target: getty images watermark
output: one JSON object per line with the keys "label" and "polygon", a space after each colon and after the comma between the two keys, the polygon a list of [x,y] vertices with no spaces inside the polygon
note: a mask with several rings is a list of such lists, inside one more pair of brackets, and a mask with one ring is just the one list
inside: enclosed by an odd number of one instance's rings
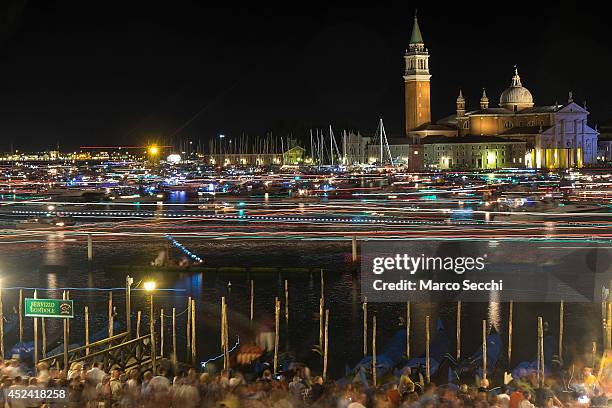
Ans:
{"label": "getty images watermark", "polygon": [[[386,257],[382,256],[373,258],[372,265],[372,272],[376,275],[381,275],[386,272],[404,272],[412,276],[420,272],[449,272],[459,275],[472,271],[485,271],[487,254],[478,257],[468,256],[448,257],[436,256],[427,256],[423,253],[416,257],[405,253]],[[460,282],[452,281],[438,281],[434,279],[419,279],[415,280],[405,279],[388,282],[381,278],[373,281],[373,289],[377,291],[418,291],[484,291],[503,291],[503,279],[481,282],[474,282],[468,279],[464,279]]]}
{"label": "getty images watermark", "polygon": [[547,241],[529,241],[525,242],[505,241],[500,242],[451,240],[437,241],[399,241],[366,241],[362,242],[361,281],[362,296],[370,302],[441,301],[464,301],[485,302],[490,301],[557,302],[561,300],[569,302],[592,302],[601,300],[603,284],[609,288],[612,277],[612,248],[607,244],[579,243],[573,242],[552,244]]}

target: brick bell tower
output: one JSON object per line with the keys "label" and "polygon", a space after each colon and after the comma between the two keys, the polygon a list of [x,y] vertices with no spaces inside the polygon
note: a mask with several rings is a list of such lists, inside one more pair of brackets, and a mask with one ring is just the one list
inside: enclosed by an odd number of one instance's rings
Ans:
{"label": "brick bell tower", "polygon": [[430,77],[428,62],[429,57],[428,50],[425,48],[420,29],[418,24],[416,10],[409,47],[405,54],[405,71],[404,75],[405,91],[405,130],[407,137],[409,132],[420,126],[431,122],[430,99]]}

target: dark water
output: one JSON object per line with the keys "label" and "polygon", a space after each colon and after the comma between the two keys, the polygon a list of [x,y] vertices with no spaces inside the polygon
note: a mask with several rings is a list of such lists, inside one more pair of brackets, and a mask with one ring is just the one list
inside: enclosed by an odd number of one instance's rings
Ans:
{"label": "dark water", "polygon": [[[281,348],[299,349],[302,360],[317,359],[308,351],[318,340],[318,299],[320,291],[319,267],[324,269],[326,303],[330,310],[329,342],[331,376],[342,376],[346,365],[353,366],[362,356],[362,313],[359,289],[359,275],[350,262],[350,242],[324,241],[186,240],[180,242],[205,259],[206,266],[267,267],[305,267],[314,269],[313,273],[199,273],[156,273],[153,267],[148,271],[132,274],[136,282],[150,278],[156,279],[159,288],[174,288],[174,292],[158,292],[155,296],[156,315],[163,306],[165,315],[170,316],[172,307],[177,310],[179,356],[185,355],[186,329],[186,298],[193,295],[197,302],[198,361],[203,361],[219,354],[220,296],[227,296],[230,313],[230,342],[234,342],[238,333],[245,343],[249,337],[249,279],[255,279],[255,322],[273,327],[274,315],[274,297],[284,298],[284,279],[289,280],[290,314],[288,329],[281,318]],[[86,260],[86,244],[84,240],[55,234],[44,239],[27,242],[0,244],[0,271],[2,275],[2,287],[36,287],[49,289],[38,293],[40,297],[61,298],[61,292],[56,288],[72,287],[108,288],[124,286],[126,271],[114,269],[112,265],[149,265],[167,244],[160,239],[127,238],[117,241],[94,242],[95,261],[90,265]],[[599,304],[565,304],[565,355],[575,360],[590,350],[592,341],[598,341],[601,350],[601,308]],[[531,304],[514,304],[513,363],[536,356],[537,316],[543,316],[555,334],[559,326],[559,306],[555,304]],[[507,340],[508,304],[493,303],[464,303],[462,323],[462,356],[471,355],[481,344],[481,321],[486,318]],[[84,323],[83,308],[87,304],[90,310],[91,333],[106,330],[108,292],[70,290],[77,315],[71,325],[70,342],[83,344]],[[440,317],[445,324],[451,339],[451,355],[454,351],[456,304],[412,304],[412,355],[420,354],[424,348],[425,315],[430,315],[433,323]],[[405,304],[369,304],[369,313],[378,315],[378,352],[384,351],[385,343],[399,327],[399,316],[405,315]],[[133,309],[143,311],[142,334],[148,331],[148,299],[143,291],[133,291]],[[5,289],[3,293],[5,314],[9,317],[18,303],[18,290]],[[124,323],[125,291],[117,290],[113,292],[119,322]],[[166,353],[170,350],[171,320],[168,316],[165,320]],[[50,339],[59,331],[58,321],[46,320]],[[24,338],[29,341],[32,337],[32,319],[26,319]],[[7,348],[17,341],[17,329],[6,335]],[[59,267],[40,270],[42,265],[55,265]],[[181,254],[172,249],[172,257],[180,258]],[[24,290],[24,297],[30,297],[33,290]]]}

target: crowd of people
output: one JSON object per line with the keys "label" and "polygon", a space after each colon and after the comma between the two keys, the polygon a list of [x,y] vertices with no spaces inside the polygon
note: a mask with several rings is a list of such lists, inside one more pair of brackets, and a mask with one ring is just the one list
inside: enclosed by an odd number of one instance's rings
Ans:
{"label": "crowd of people", "polygon": [[[485,378],[476,385],[461,384],[454,382],[438,386],[432,382],[425,384],[420,376],[407,369],[399,375],[384,379],[384,384],[374,388],[369,382],[357,377],[325,382],[321,376],[312,376],[307,366],[297,364],[277,376],[265,365],[261,372],[244,374],[239,371],[223,370],[215,374],[208,372],[199,373],[193,368],[173,374],[164,366],[158,367],[155,374],[150,371],[140,372],[135,369],[125,372],[115,369],[105,371],[102,363],[95,363],[91,366],[75,363],[67,370],[58,370],[41,362],[32,373],[17,359],[0,361],[1,381],[0,408],[78,407],[95,408],[149,408],[175,407],[180,408],[219,407],[234,408],[261,408],[265,407],[284,408],[314,407],[319,408],[567,408],[609,407],[608,397],[589,367],[585,368],[579,383],[574,387],[568,387],[559,379],[549,375],[542,384],[534,372],[493,389]],[[64,398],[49,399],[37,398],[35,393],[25,393],[23,398],[17,398],[9,391],[16,390],[67,390]]]}

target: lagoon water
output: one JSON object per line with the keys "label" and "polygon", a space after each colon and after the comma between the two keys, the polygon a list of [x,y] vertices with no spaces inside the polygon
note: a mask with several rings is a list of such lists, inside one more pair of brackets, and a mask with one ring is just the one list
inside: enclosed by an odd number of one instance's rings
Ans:
{"label": "lagoon water", "polygon": [[[354,366],[362,356],[362,313],[358,275],[350,261],[350,242],[325,241],[217,240],[184,239],[180,242],[204,259],[207,267],[294,267],[313,268],[311,273],[249,273],[244,272],[162,273],[151,267],[132,274],[135,284],[154,277],[159,287],[173,291],[158,291],[155,296],[156,315],[164,307],[166,354],[171,348],[171,308],[177,309],[179,356],[185,355],[186,328],[185,324],[187,296],[196,298],[198,361],[205,361],[220,354],[220,297],[226,295],[229,307],[230,341],[235,342],[238,334],[243,342],[250,342],[249,305],[250,278],[255,280],[255,327],[274,327],[274,297],[284,298],[284,279],[289,282],[290,312],[288,328],[281,317],[281,350],[296,350],[302,361],[317,361],[310,349],[318,342],[319,268],[324,270],[326,303],[330,310],[330,374],[334,377],[343,376],[346,366]],[[57,233],[44,237],[12,242],[5,241],[0,244],[0,271],[2,278],[4,313],[9,320],[14,316],[18,302],[18,288],[49,288],[38,292],[39,297],[61,298],[61,288],[71,288],[70,297],[75,300],[76,315],[70,330],[70,343],[83,345],[84,327],[83,309],[86,304],[90,307],[91,333],[104,331],[107,323],[107,292],[94,289],[119,288],[112,292],[119,322],[124,324],[125,271],[112,267],[119,265],[148,266],[166,246],[165,240],[126,237],[94,242],[94,260],[91,264],[86,261],[86,244],[83,238],[70,237]],[[601,304],[575,304],[565,305],[565,359],[580,359],[589,352],[593,341],[598,341],[601,350]],[[522,360],[535,359],[537,339],[537,315],[549,322],[551,332],[557,333],[559,325],[559,306],[555,304],[524,303],[514,305],[513,365]],[[481,321],[486,318],[507,341],[508,303],[463,303],[462,332],[462,356],[471,355],[481,344]],[[434,323],[439,317],[445,324],[451,343],[450,353],[454,355],[456,304],[412,304],[412,355],[423,353],[425,316],[430,315]],[[377,313],[379,353],[384,351],[386,341],[400,328],[400,317],[405,316],[405,305],[398,303],[379,304],[369,303],[369,314]],[[134,311],[141,310],[143,314],[142,333],[148,332],[148,303],[144,291],[135,290],[132,295]],[[59,322],[46,319],[50,341],[59,334]],[[10,348],[18,339],[18,330],[13,329],[5,337],[6,346]],[[32,319],[25,319],[24,339],[30,340],[32,335]],[[172,248],[171,257],[179,260],[183,254]],[[31,297],[33,289],[24,289],[24,297]],[[503,357],[498,365],[502,369],[508,364]]]}

